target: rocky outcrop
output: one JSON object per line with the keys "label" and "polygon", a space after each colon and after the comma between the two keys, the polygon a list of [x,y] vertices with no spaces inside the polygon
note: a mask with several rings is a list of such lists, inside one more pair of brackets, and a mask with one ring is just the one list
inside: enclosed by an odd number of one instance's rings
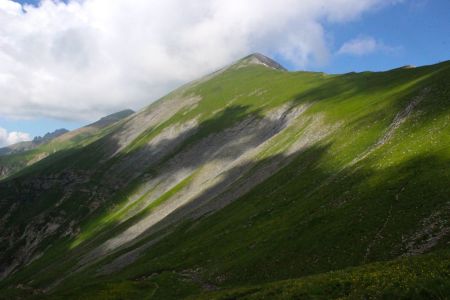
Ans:
{"label": "rocky outcrop", "polygon": [[63,128],[64,129],[58,129],[53,132],[50,133],[50,132],[41,137],[42,136],[35,137],[32,142],[36,145],[42,144],[50,141],[56,138],[57,137],[69,132],[68,130]]}

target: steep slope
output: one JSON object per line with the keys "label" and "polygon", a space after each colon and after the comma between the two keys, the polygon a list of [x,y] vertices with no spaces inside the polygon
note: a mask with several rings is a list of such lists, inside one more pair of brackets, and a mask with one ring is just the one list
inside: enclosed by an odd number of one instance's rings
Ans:
{"label": "steep slope", "polygon": [[103,129],[131,115],[135,112],[128,109],[112,114],[84,127],[71,132],[65,129],[59,129],[52,133],[48,133],[42,137],[38,137],[29,142],[24,142],[0,149],[0,179],[5,178],[13,174],[18,172],[25,167],[30,166],[53,153],[68,149],[72,149],[83,146],[99,138],[103,135]]}
{"label": "steep slope", "polygon": [[7,296],[35,293],[40,297],[45,294],[57,297],[84,297],[88,294],[134,298],[148,297],[176,299],[208,290],[287,279],[428,252],[449,247],[449,217],[450,101],[449,97],[450,63],[377,73],[367,72],[338,75],[304,72],[287,72],[270,59],[255,53],[217,72],[184,86],[114,126],[93,142],[51,155],[15,177],[0,182],[0,271],[3,278],[0,285]]}

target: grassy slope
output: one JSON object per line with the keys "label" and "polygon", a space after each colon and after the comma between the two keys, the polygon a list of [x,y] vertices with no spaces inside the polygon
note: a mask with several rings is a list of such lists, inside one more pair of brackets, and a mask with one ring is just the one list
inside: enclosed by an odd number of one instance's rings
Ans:
{"label": "grassy slope", "polygon": [[[290,101],[314,104],[306,113],[311,116],[322,114],[329,124],[342,124],[337,133],[300,154],[295,161],[249,193],[222,211],[194,223],[186,223],[158,244],[137,262],[119,273],[110,276],[91,278],[97,265],[71,278],[57,290],[56,294],[74,297],[104,293],[106,298],[125,292],[126,298],[156,297],[157,293],[173,292],[175,297],[199,292],[199,283],[184,281],[179,271],[200,267],[202,279],[219,286],[230,287],[291,278],[354,266],[369,262],[392,259],[406,251],[407,243],[403,236],[420,232],[428,219],[448,220],[449,166],[449,63],[409,70],[395,70],[383,73],[363,73],[334,76],[317,73],[287,73],[269,70],[256,66],[230,71],[186,91],[203,96],[203,101],[195,108],[179,113],[156,129],[148,131],[127,148],[128,154],[138,149],[165,127],[200,115],[201,130],[186,143],[191,143],[211,133],[222,129],[250,114],[263,114],[269,109]],[[424,88],[432,86],[432,90],[419,105],[416,113],[405,121],[386,144],[355,164],[348,163],[375,144],[386,131],[398,112],[405,108]],[[33,278],[35,287],[51,282],[62,271],[56,268],[43,278],[34,278],[33,273],[46,260],[45,256],[16,276],[19,281]],[[216,118],[214,112],[228,106],[232,113],[225,118]],[[390,265],[380,265],[349,272],[370,272],[371,268],[390,269]],[[448,237],[444,237],[434,248],[448,248]],[[277,154],[275,145],[264,153],[264,158]],[[105,216],[89,221],[94,225]],[[180,286],[180,291],[171,290],[173,285]],[[58,252],[64,253],[65,247],[60,245]],[[84,288],[71,290],[80,284]],[[325,283],[329,275],[323,275]]]}
{"label": "grassy slope", "polygon": [[298,279],[293,279],[261,285],[192,296],[192,299],[218,300],[233,299],[354,299],[446,299],[450,293],[450,252],[442,252],[436,254],[391,261],[386,263],[375,263],[357,267],[310,276]]}

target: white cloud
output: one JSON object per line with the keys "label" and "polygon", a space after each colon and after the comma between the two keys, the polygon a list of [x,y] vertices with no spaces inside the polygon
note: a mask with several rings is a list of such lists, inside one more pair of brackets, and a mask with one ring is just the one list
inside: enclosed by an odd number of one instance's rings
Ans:
{"label": "white cloud", "polygon": [[396,52],[397,48],[385,45],[382,41],[376,40],[375,38],[368,36],[361,36],[346,42],[342,45],[338,51],[338,54],[347,54],[360,56],[370,54],[378,51],[389,52]]}
{"label": "white cloud", "polygon": [[10,0],[0,0],[0,115],[11,117],[44,117],[80,120],[91,120],[100,116],[126,107],[139,108],[160,97],[179,84],[193,79],[254,51],[280,55],[300,67],[327,62],[329,51],[325,41],[324,22],[347,22],[360,17],[364,12],[393,3],[398,0],[163,0],[73,0],[66,3],[48,0],[44,1],[37,7],[20,5]]}
{"label": "white cloud", "polygon": [[12,131],[14,132],[9,132],[5,129],[0,127],[0,147],[2,147],[14,144],[19,142],[32,140],[29,134],[28,133],[20,132]]}

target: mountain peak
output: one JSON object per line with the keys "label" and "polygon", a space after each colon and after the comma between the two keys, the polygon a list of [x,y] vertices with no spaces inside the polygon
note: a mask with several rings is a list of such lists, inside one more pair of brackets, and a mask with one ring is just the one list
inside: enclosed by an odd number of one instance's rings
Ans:
{"label": "mountain peak", "polygon": [[46,133],[44,136],[38,136],[34,138],[32,142],[36,144],[40,144],[45,143],[55,138],[68,132],[70,131],[64,128],[61,128],[61,129],[54,130],[56,131]]}
{"label": "mountain peak", "polygon": [[254,53],[250,55],[245,57],[238,62],[238,66],[246,66],[252,64],[264,65],[265,66],[274,69],[285,71],[287,71],[283,66],[274,60],[260,53]]}

